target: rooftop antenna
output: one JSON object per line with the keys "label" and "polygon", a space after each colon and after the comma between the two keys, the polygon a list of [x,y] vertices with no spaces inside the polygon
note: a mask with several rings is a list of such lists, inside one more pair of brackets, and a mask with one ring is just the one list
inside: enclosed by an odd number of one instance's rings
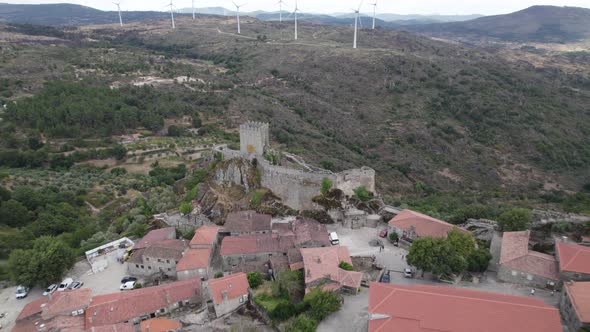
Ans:
{"label": "rooftop antenna", "polygon": [[357,47],[357,42],[358,26],[360,14],[360,10],[362,6],[363,2],[362,0],[361,1],[357,10],[353,9],[352,10],[354,11],[355,15],[354,31],[354,35],[353,48],[356,49]]}
{"label": "rooftop antenna", "polygon": [[118,2],[119,3],[113,2],[114,5],[115,3],[116,7],[117,5],[119,18],[120,26],[122,27],[123,25],[121,12],[120,5],[122,3]]}
{"label": "rooftop antenna", "polygon": [[284,2],[283,0],[279,0],[279,2],[278,2],[280,10],[279,11],[280,23],[282,23],[282,5]]}
{"label": "rooftop antenna", "polygon": [[172,0],[170,0],[170,4],[169,4],[164,7],[170,7],[171,20],[172,24],[172,28],[175,29],[175,25],[174,14],[173,9],[175,8],[173,4]]}
{"label": "rooftop antenna", "polygon": [[237,9],[236,14],[237,12],[237,20],[238,34],[241,34],[240,19],[240,8],[246,5],[245,3],[240,5],[238,5],[234,2],[232,0],[232,2],[236,8]]}
{"label": "rooftop antenna", "polygon": [[195,19],[195,6],[194,2],[195,4],[194,0],[192,0],[192,17],[194,21]]}
{"label": "rooftop antenna", "polygon": [[376,18],[376,13],[377,1],[374,2],[376,3],[371,4],[374,8],[373,16],[372,29],[375,30]]}

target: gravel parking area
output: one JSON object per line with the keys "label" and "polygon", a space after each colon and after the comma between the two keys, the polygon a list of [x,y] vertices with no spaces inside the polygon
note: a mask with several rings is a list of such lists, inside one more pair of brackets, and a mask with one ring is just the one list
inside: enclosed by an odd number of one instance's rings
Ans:
{"label": "gravel parking area", "polygon": [[19,300],[16,299],[15,294],[16,290],[16,286],[14,287],[10,287],[0,290],[0,314],[4,312],[5,317],[0,319],[0,324],[3,331],[10,331],[13,327],[17,317],[26,304],[35,300],[42,297],[42,290],[37,288],[31,290],[26,298]]}

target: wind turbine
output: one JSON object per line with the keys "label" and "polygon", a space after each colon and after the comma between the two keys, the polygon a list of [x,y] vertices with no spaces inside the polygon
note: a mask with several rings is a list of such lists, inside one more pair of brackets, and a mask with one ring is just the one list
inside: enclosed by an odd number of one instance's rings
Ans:
{"label": "wind turbine", "polygon": [[121,3],[120,2],[116,3],[114,1],[113,5],[114,3],[117,7],[118,8],[118,12],[120,24],[121,28],[123,25],[121,12],[120,5]]}
{"label": "wind turbine", "polygon": [[175,25],[174,14],[173,9],[175,8],[173,4],[172,0],[170,0],[170,4],[169,4],[164,7],[170,7],[171,20],[172,24],[172,28],[175,29]]}
{"label": "wind turbine", "polygon": [[282,23],[282,5],[284,2],[283,0],[279,0],[279,2],[278,2],[280,10],[279,9],[280,23]]}
{"label": "wind turbine", "polygon": [[194,21],[195,19],[195,9],[194,0],[192,0],[192,17]]}
{"label": "wind turbine", "polygon": [[240,5],[238,5],[234,2],[232,1],[237,10],[237,18],[238,34],[241,34],[240,21],[240,8],[246,5],[245,3]]}
{"label": "wind turbine", "polygon": [[377,1],[374,2],[376,3],[370,4],[374,7],[373,20],[372,25],[372,29],[375,30],[376,17],[376,13]]}
{"label": "wind turbine", "polygon": [[357,42],[358,26],[360,15],[360,10],[362,6],[363,2],[362,0],[361,3],[359,5],[358,9],[351,9],[354,11],[355,15],[354,34],[353,48],[356,49],[357,47]]}
{"label": "wind turbine", "polygon": [[298,40],[298,25],[297,14],[299,11],[298,7],[297,0],[295,2],[295,8],[293,13],[294,15],[294,25],[295,29],[294,34],[294,40]]}

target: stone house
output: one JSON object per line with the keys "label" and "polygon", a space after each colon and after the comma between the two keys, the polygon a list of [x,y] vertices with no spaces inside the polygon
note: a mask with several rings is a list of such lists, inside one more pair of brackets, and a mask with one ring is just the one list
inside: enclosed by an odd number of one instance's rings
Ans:
{"label": "stone house", "polygon": [[548,287],[553,288],[559,287],[559,278],[557,262],[553,256],[530,250],[529,245],[530,231],[522,231],[520,232],[504,232],[501,244],[501,248],[498,275],[499,280],[507,282],[542,288]]}
{"label": "stone house", "polygon": [[176,239],[176,229],[173,227],[166,227],[168,228],[163,228],[150,231],[140,240],[135,243],[132,250],[137,250],[144,249],[154,243],[165,240]]}
{"label": "stone house", "polygon": [[236,310],[247,303],[249,298],[249,286],[246,273],[241,272],[220,278],[213,279],[208,282],[208,287],[217,318],[221,317]]}
{"label": "stone house", "polygon": [[457,229],[466,232],[465,230],[448,223],[426,215],[410,210],[403,210],[389,221],[389,233],[396,232],[400,239],[410,242],[417,238],[422,237],[446,238],[448,233],[452,229]]}
{"label": "stone house", "polygon": [[214,250],[218,244],[219,240],[218,234],[221,228],[221,227],[214,225],[207,225],[199,227],[197,230],[196,228],[194,235],[189,244],[189,247],[193,249],[210,249]]}
{"label": "stone house", "polygon": [[585,331],[590,330],[590,282],[565,282],[560,299],[560,304],[559,306],[562,318],[564,320],[570,331]]}
{"label": "stone house", "polygon": [[313,288],[319,286],[324,289],[347,292],[353,294],[357,293],[363,277],[363,273],[354,271],[349,271],[342,269],[339,265],[343,262],[350,264],[352,267],[352,261],[349,254],[348,248],[344,246],[331,246],[333,247],[309,248],[300,249],[303,260],[303,264],[305,283],[307,292]]}
{"label": "stone house", "polygon": [[331,246],[328,232],[326,226],[313,219],[297,219],[292,222],[291,226],[294,239],[294,243],[295,247],[300,248],[323,247]]}
{"label": "stone house", "polygon": [[220,251],[222,262],[223,270],[235,272],[239,271],[246,272],[252,272],[257,271],[265,274],[269,272],[269,258],[275,255],[282,255],[286,256],[288,249],[293,247],[292,237],[281,237],[277,235],[267,234],[256,234],[252,235],[232,236],[223,238]]}
{"label": "stone house", "polygon": [[128,261],[128,270],[131,275],[147,277],[154,276],[160,274],[175,278],[176,276],[176,266],[182,257],[184,252],[187,247],[187,242],[184,240],[164,240],[158,242],[152,243],[144,249],[134,251],[133,255]]}
{"label": "stone house", "polygon": [[185,280],[197,277],[202,280],[207,280],[209,277],[211,257],[212,249],[195,249],[189,248],[184,254],[176,266],[176,272],[178,280]]}
{"label": "stone house", "polygon": [[221,232],[232,236],[258,234],[270,234],[272,231],[272,215],[259,214],[254,211],[242,211],[240,212],[230,213],[227,217],[225,223]]}
{"label": "stone house", "polygon": [[103,327],[115,324],[128,322],[133,324],[137,324],[144,320],[161,316],[181,309],[195,306],[202,303],[201,282],[197,277],[189,280],[174,282],[169,284],[103,295],[94,296],[88,308],[85,313],[86,329]]}
{"label": "stone house", "polygon": [[556,257],[559,264],[559,276],[562,281],[590,281],[590,248],[588,247],[569,243],[565,243],[562,241],[556,241]]}

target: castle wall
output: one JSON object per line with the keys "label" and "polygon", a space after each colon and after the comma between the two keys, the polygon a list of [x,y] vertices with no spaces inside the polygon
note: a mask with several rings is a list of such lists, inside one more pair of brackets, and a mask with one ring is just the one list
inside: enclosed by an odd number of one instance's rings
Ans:
{"label": "castle wall", "polygon": [[265,123],[251,122],[240,125],[240,152],[246,154],[263,155],[267,147],[270,146],[269,128],[269,124]]}

